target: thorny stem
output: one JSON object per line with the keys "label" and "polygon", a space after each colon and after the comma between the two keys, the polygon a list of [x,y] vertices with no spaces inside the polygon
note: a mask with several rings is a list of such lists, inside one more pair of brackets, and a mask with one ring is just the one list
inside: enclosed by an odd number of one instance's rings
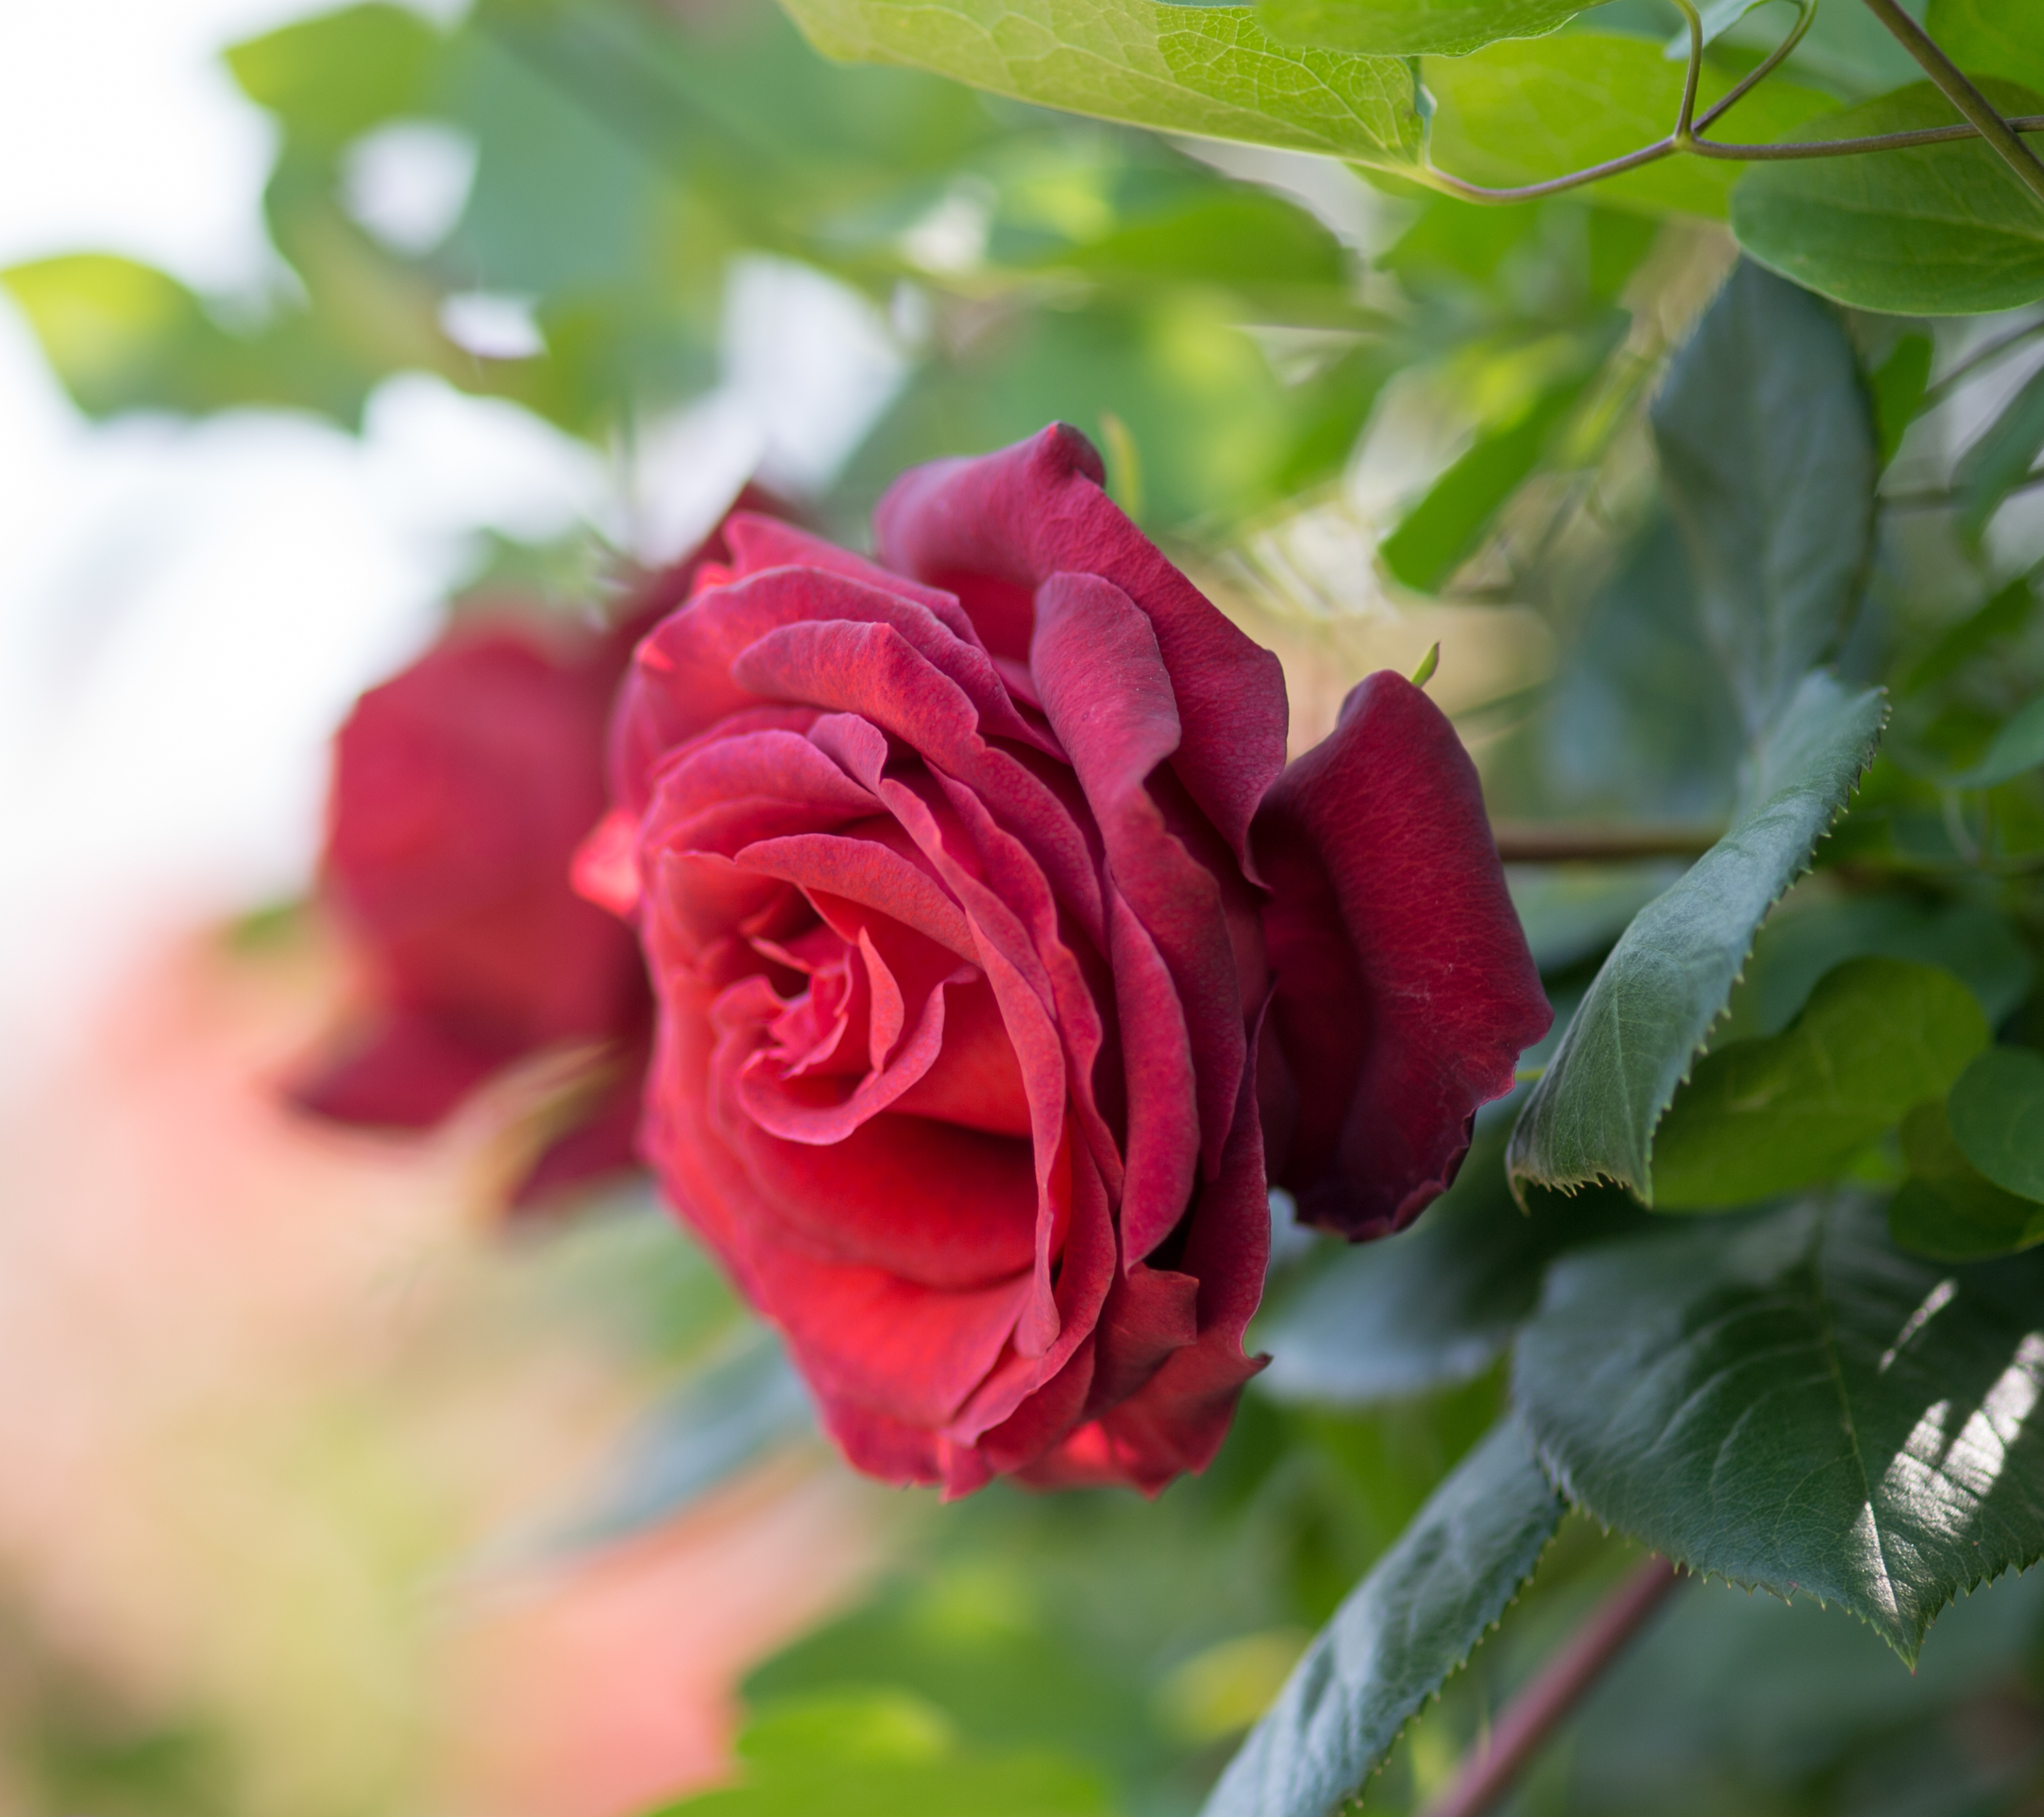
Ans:
{"label": "thorny stem", "polygon": [[1515,1781],[1582,1697],[1681,1579],[1674,1567],[1657,1554],[1645,1562],[1600,1606],[1503,1713],[1486,1746],[1468,1761],[1444,1796],[1429,1807],[1424,1817],[1481,1817],[1510,1790]]}
{"label": "thorny stem", "polygon": [[[1708,140],[1700,135],[1781,63],[1800,41],[1814,17],[1816,0],[1796,0],[1799,17],[1789,32],[1762,62],[1699,116],[1694,111],[1704,52],[1700,20],[1692,0],[1673,0],[1687,22],[1691,44],[1677,124],[1668,135],[1636,150],[1564,175],[1522,186],[1496,187],[1477,184],[1427,165],[1410,173],[1416,181],[1472,202],[1504,206],[1568,191],[1683,152],[1723,161],[1756,162],[1835,157],[1913,148],[1984,136],[2005,159],[2022,159],[2044,179],[2044,167],[2019,136],[2044,132],[2044,115],[2002,117],[1906,13],[1896,12],[1922,41],[1904,40],[1969,118],[1963,123],[1838,140],[1740,144]],[[1947,86],[1946,75],[1977,103],[1978,114]],[[1865,0],[1885,20],[1894,0]]]}
{"label": "thorny stem", "polygon": [[1864,0],[1865,4],[1902,44],[2019,179],[2044,204],[2044,165],[1973,83],[1958,67],[1917,22],[1894,0]]}

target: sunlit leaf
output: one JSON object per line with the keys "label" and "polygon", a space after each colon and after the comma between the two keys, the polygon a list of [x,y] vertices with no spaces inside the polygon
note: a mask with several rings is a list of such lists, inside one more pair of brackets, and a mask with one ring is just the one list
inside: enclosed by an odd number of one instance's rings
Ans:
{"label": "sunlit leaf", "polygon": [[1204,1817],[1325,1817],[1347,1803],[1382,1763],[1400,1730],[1466,1659],[1523,1585],[1560,1521],[1564,1505],[1532,1455],[1516,1420],[1507,1419],[1459,1465],[1347,1600],[1293,1671],[1282,1693],[1229,1765],[1204,1807]]}
{"label": "sunlit leaf", "polygon": [[1838,1174],[1861,1148],[1899,1123],[1914,1104],[1942,1097],[1990,1038],[1988,1024],[1972,993],[1947,971],[1888,958],[1862,958],[1842,963],[1820,981],[1800,1014],[1781,1035],[1717,1046],[1699,1063],[1655,1131],[1652,1158],[1657,1208],[1693,1210],[1742,1205],[1816,1184]]}
{"label": "sunlit leaf", "polygon": [[1551,32],[1581,9],[1581,0],[1262,0],[1259,14],[1279,37],[1381,56],[1432,53],[1459,56],[1499,40],[1535,37]]}
{"label": "sunlit leaf", "polygon": [[2027,1049],[1998,1045],[1976,1060],[1952,1089],[1947,1108],[1953,1136],[1970,1163],[1996,1186],[2031,1200],[2044,1202],[2044,1055]]}
{"label": "sunlit leaf", "polygon": [[1902,1124],[1901,1146],[1910,1175],[1889,1201],[1888,1221],[1891,1235],[1902,1247],[1935,1260],[1971,1260],[2012,1254],[2044,1241],[2044,1204],[2004,1191],[1974,1168],[1953,1136],[1945,1104],[1934,1102],[1918,1107]]}
{"label": "sunlit leaf", "polygon": [[1878,693],[1850,693],[1826,674],[1809,676],[1758,752],[1742,809],[1730,832],[1673,887],[1638,915],[1605,962],[1528,1101],[1512,1137],[1508,1166],[1515,1179],[1565,1187],[1608,1177],[1652,1203],[1652,1134],[1727,999],[1765,912],[1804,870],[1870,760],[1886,712]]}
{"label": "sunlit leaf", "polygon": [[1931,0],[1925,24],[1932,37],[1962,69],[1980,75],[1999,77],[2044,94],[2044,36],[2040,36],[2033,0]]}
{"label": "sunlit leaf", "polygon": [[444,40],[414,8],[371,0],[292,24],[229,48],[224,58],[239,86],[252,99],[282,117],[294,136],[332,150],[385,121],[426,112]]}
{"label": "sunlit leaf", "polygon": [[1960,1593],[2044,1553],[2044,1256],[1958,1269],[1908,1258],[1892,1248],[1874,1208],[1851,1197],[1582,1252],[1554,1266],[1543,1308],[1522,1333],[1516,1351],[1515,1392],[1544,1459],[1583,1509],[1689,1567],[1743,1584],[1844,1604],[1911,1659],[1936,1613]]}
{"label": "sunlit leaf", "polygon": [[[1843,156],[1772,161],[1750,165],[1732,194],[1731,223],[1748,254],[1795,282],[1854,307],[1900,313],[1936,315],[1982,313],[2015,307],[2044,297],[2044,210],[1991,149],[1975,140]],[[1952,124],[1954,111],[1941,92],[1926,81],[1812,123],[1793,137],[1838,139]],[[1982,91],[2006,113],[2044,113],[2044,99],[2006,81],[1983,79]],[[1765,140],[1740,112],[1742,136]]]}
{"label": "sunlit leaf", "polygon": [[1747,262],[1740,264],[1680,353],[1651,413],[1666,492],[1685,540],[1698,583],[1702,624],[1753,730],[1770,722],[1812,666],[1825,659],[1842,637],[1867,559],[1877,466],[1873,424],[1849,339],[1834,313],[1805,291]]}

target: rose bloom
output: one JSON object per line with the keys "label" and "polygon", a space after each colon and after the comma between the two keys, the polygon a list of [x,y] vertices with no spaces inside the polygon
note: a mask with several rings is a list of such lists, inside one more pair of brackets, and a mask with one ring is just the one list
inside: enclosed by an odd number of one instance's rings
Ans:
{"label": "rose bloom", "polygon": [[1473,769],[1445,719],[1416,688],[1387,673],[1360,685],[1329,739],[1285,770],[1286,702],[1278,662],[1229,624],[1105,496],[1095,451],[1061,424],[1007,451],[908,473],[878,507],[877,563],[756,517],[729,524],[730,555],[640,646],[613,727],[616,815],[585,855],[585,887],[635,911],[659,1006],[641,1143],[674,1204],[786,1341],[837,1443],[861,1469],[966,1493],[1002,1473],[1041,1486],[1125,1482],[1149,1492],[1212,1459],[1255,1361],[1242,1347],[1266,1273],[1270,1181],[1289,1187],[1308,1221],[1358,1237],[1399,1228],[1453,1178],[1477,1105],[1500,1093],[1550,1016],[1504,887]]}
{"label": "rose bloom", "polygon": [[[320,885],[367,974],[367,1015],[291,1095],[302,1107],[343,1122],[419,1129],[436,1124],[503,1067],[550,1048],[595,1044],[607,1051],[596,1088],[563,1107],[569,1125],[543,1152],[517,1193],[524,1202],[632,1165],[652,1012],[642,959],[629,931],[574,892],[569,870],[577,847],[605,811],[605,732],[614,695],[640,637],[685,598],[702,563],[728,557],[720,527],[705,544],[635,588],[613,629],[548,622],[529,611],[488,607],[459,623],[403,672],[362,696],[336,738]],[[741,503],[758,509],[774,502],[749,490]]]}

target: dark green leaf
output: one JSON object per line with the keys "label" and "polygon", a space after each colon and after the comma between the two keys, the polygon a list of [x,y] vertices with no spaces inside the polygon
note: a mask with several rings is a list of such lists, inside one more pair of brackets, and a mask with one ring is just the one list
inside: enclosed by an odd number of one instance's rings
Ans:
{"label": "dark green leaf", "polygon": [[2040,451],[2044,451],[2044,371],[2033,375],[1961,455],[1954,474],[1954,488],[1959,496],[1958,523],[1961,533],[1977,541],[1996,509],[2028,475]]}
{"label": "dark green leaf", "polygon": [[1888,957],[1847,960],[1823,978],[1796,1020],[1781,1035],[1714,1047],[1678,1093],[1654,1137],[1654,1200],[1658,1208],[1692,1210],[1742,1205],[1814,1185],[1836,1175],[1858,1152],[1924,1100],[1941,1098],[1990,1038],[1988,1024],[1972,993],[1947,971]]}
{"label": "dark green leaf", "polygon": [[1999,1045],[1978,1057],[1952,1089],[1947,1107],[1952,1134],[1968,1160],[1989,1181],[2004,1189],[2032,1200],[2044,1201],[2044,1055],[2027,1049]]}
{"label": "dark green leaf", "polygon": [[1934,354],[1933,340],[1925,333],[1904,335],[1871,377],[1878,440],[1878,465],[1884,469],[1891,463],[1906,431],[1920,410],[1929,382]]}
{"label": "dark green leaf", "polygon": [[[2044,211],[1995,153],[1975,140],[1829,158],[1769,161],[1750,165],[1732,193],[1731,225],[1746,252],[1794,281],[1856,308],[1917,315],[1966,314],[2013,308],[2044,297]],[[1952,105],[1927,81],[1810,123],[1792,135],[1801,139],[1842,139],[1952,123]],[[1983,80],[1982,90],[2007,113],[2044,113],[2044,100],[2005,81]],[[1758,140],[1769,136],[1742,123],[1742,133]]]}
{"label": "dark green leaf", "polygon": [[1288,44],[1275,38],[1243,6],[1175,6],[1145,0],[788,0],[789,10],[817,48],[834,58],[923,67],[1014,98],[1166,131],[1206,135],[1326,154],[1389,171],[1410,167],[1418,156],[1423,128],[1409,67],[1400,60]]}
{"label": "dark green leaf", "polygon": [[2044,36],[2039,33],[2033,0],[1931,0],[1925,23],[1932,36],[1962,69],[1977,75],[1998,77],[2044,93]]}
{"label": "dark green leaf", "polygon": [[1835,314],[1807,292],[1749,263],[1741,263],[1677,358],[1651,413],[1666,490],[1698,578],[1702,623],[1753,731],[1772,721],[1807,672],[1835,648],[1843,634],[1868,556],[1877,464],[1874,429],[1850,340]]}
{"label": "dark green leaf", "polygon": [[237,83],[252,100],[282,117],[293,136],[330,152],[382,121],[425,112],[443,40],[429,23],[409,7],[371,1],[291,24],[229,48],[224,57]]}
{"label": "dark green leaf", "polygon": [[1977,764],[1946,779],[1947,786],[1981,789],[1995,787],[2044,763],[2044,696],[2023,707],[2001,727],[1985,754]]}
{"label": "dark green leaf", "polygon": [[2035,970],[2030,952],[2006,916],[1974,904],[1927,905],[1911,897],[1885,893],[1802,901],[1793,897],[1762,928],[1751,957],[1712,1035],[1713,1047],[1780,1033],[1797,1016],[1820,977],[1846,959],[1877,955],[1942,967],[1969,987],[1990,1025],[2000,1024],[2027,997]]}
{"label": "dark green leaf", "polygon": [[[1661,43],[1614,33],[1570,32],[1539,40],[1495,46],[1466,57],[1428,60],[1422,65],[1423,78],[1437,103],[1431,136],[1431,158],[1441,169],[1493,187],[1550,179],[1639,149],[1665,136],[1675,123],[1684,79],[1684,64],[1665,57]],[[1722,217],[1739,167],[1698,158],[1672,157],[1604,180],[1590,193],[1600,200]],[[1743,133],[1771,139],[1832,106],[1830,98],[1777,75],[1742,102],[1735,116]],[[1705,67],[1700,92],[1707,102],[1731,86],[1731,75],[1713,62]]]}
{"label": "dark green leaf", "polygon": [[1565,1187],[1609,1177],[1652,1203],[1651,1144],[1654,1129],[1725,1002],[1765,912],[1804,868],[1870,760],[1886,712],[1878,693],[1851,694],[1823,673],[1809,677],[1757,755],[1744,807],[1731,830],[1675,885],[1639,913],[1604,962],[1514,1131],[1508,1163],[1514,1179]]}
{"label": "dark green leaf", "polygon": [[1273,1358],[1257,1386],[1284,1400],[1359,1406],[1407,1396],[1473,1378],[1491,1365],[1536,1303],[1544,1266],[1563,1250],[1637,1227],[1640,1216],[1623,1194],[1608,1189],[1577,1195],[1542,1194],[1528,1212],[1516,1204],[1504,1173],[1502,1135],[1478,1139],[1450,1190],[1412,1229],[1387,1239],[1342,1250],[1258,1324],[1254,1343]]}
{"label": "dark green leaf", "polygon": [[1278,36],[1383,56],[1424,53],[1462,55],[1499,40],[1534,37],[1553,31],[1581,10],[1580,0],[1262,0],[1259,14]]}
{"label": "dark green leaf", "polygon": [[1901,1126],[1902,1150],[1911,1174],[1893,1197],[1888,1208],[1890,1233],[1902,1247],[1934,1259],[1961,1261],[2008,1254],[2044,1241],[2044,1204],[2002,1190],[1971,1165],[1952,1134],[1945,1104],[1934,1102],[1918,1107]]}
{"label": "dark green leaf", "polygon": [[2012,636],[2023,629],[2038,601],[2031,574],[2018,577],[1988,598],[1979,609],[1949,628],[1908,673],[1901,686],[1908,692],[1923,689],[1948,676],[1999,639]]}
{"label": "dark green leaf", "polygon": [[1465,1661],[1527,1579],[1565,1511],[1515,1420],[1507,1419],[1462,1462],[1343,1604],[1295,1669],[1279,1698],[1225,1771],[1204,1808],[1204,1817],[1324,1817],[1349,1800],[1381,1765],[1401,1729]]}
{"label": "dark green leaf", "polygon": [[1892,1247],[1872,1207],[1846,1197],[1792,1206],[1756,1220],[1617,1244],[1563,1259],[1552,1269],[1543,1308],[1522,1333],[1516,1354],[1515,1393],[1544,1458],[1582,1508],[1692,1569],[1788,1596],[1798,1591],[1850,1607],[1911,1659],[1936,1613],[1960,1592],[2044,1555],[2044,1423],[2031,1417],[2044,1389],[2044,1257],[1954,1270],[1907,1258]]}

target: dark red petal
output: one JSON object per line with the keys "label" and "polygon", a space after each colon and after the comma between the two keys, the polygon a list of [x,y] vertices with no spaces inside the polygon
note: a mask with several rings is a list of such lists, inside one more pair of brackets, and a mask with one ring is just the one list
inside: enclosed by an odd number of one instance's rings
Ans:
{"label": "dark red petal", "polygon": [[1288,712],[1278,659],[1247,637],[1204,598],[1105,495],[1099,457],[1075,428],[1055,424],[1028,441],[982,457],[935,462],[901,476],[882,501],[874,516],[879,553],[886,565],[958,594],[996,657],[1028,656],[1035,590],[1058,572],[1096,575],[1119,586],[1150,618],[1172,682],[1184,735],[1173,763],[1190,793],[1238,855],[1246,858],[1247,829],[1259,800],[1283,766]]}
{"label": "dark red petal", "polygon": [[1350,692],[1335,732],[1286,770],[1256,819],[1256,855],[1274,897],[1265,910],[1266,937],[1276,982],[1268,1027],[1281,1063],[1264,1082],[1270,1122],[1289,1135],[1272,1176],[1295,1194],[1304,1220],[1361,1239],[1402,1228],[1454,1178],[1477,1106],[1510,1090],[1519,1054],[1546,1031],[1552,1016],[1504,881],[1475,769],[1447,720],[1420,690],[1396,674],[1380,671]]}

